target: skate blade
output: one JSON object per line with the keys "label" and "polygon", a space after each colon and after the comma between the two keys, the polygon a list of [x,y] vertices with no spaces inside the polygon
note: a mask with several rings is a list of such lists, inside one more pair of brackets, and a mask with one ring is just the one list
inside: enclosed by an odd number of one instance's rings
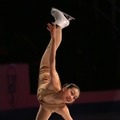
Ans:
{"label": "skate blade", "polygon": [[75,18],[68,14],[56,8],[52,7],[52,9],[55,9],[63,13],[68,20],[70,21],[71,20],[75,20]]}

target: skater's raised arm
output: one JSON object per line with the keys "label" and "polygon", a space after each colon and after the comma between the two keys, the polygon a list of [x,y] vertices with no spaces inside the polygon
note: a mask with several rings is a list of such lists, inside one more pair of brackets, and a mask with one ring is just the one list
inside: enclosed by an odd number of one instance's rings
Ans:
{"label": "skater's raised arm", "polygon": [[52,40],[51,45],[50,56],[50,60],[49,58],[50,62],[50,73],[53,77],[55,70],[56,72],[56,25],[53,24],[53,25],[49,23],[48,22],[48,27],[46,28],[50,31],[51,39],[52,39],[51,42]]}
{"label": "skater's raised arm", "polygon": [[55,87],[60,89],[60,81],[58,76],[55,75],[57,74],[56,67],[56,49],[57,51],[56,44],[56,26],[57,25],[53,24],[48,23],[48,27],[47,28],[50,32],[51,38],[51,42],[50,55],[50,59],[49,57],[50,63],[50,73],[51,79],[50,84],[51,84]]}

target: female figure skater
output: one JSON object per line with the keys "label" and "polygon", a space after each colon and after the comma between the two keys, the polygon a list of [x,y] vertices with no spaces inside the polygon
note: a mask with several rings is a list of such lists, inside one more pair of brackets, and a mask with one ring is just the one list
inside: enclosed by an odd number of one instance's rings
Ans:
{"label": "female figure skater", "polygon": [[[68,15],[57,9],[53,8],[52,7],[51,13],[55,20],[56,21],[52,24],[48,23],[47,28],[50,33],[51,37],[50,41],[42,57],[40,64],[40,70],[38,82],[38,86],[37,95],[40,105],[36,118],[36,120],[48,120],[49,118],[52,114],[54,112],[60,115],[66,120],[73,120],[71,116],[68,108],[66,104],[72,103],[79,97],[80,93],[79,87],[72,83],[71,83],[65,86],[61,87],[60,79],[58,74],[56,70],[56,52],[61,42],[62,36],[62,29],[68,26],[71,19],[73,19],[72,17]],[[68,18],[65,17],[66,14]]]}

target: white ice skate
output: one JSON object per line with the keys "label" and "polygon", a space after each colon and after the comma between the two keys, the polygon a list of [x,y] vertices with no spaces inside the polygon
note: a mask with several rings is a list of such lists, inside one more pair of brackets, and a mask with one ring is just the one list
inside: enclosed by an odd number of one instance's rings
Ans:
{"label": "white ice skate", "polygon": [[75,18],[71,16],[66,13],[59,10],[55,8],[52,8],[51,13],[52,17],[53,16],[55,20],[55,24],[56,24],[62,28],[63,28],[67,27],[70,23],[70,20],[75,20]]}

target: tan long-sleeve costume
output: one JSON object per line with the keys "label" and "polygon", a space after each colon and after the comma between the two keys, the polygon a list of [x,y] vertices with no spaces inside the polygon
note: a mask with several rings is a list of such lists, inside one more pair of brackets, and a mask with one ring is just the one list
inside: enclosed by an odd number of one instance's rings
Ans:
{"label": "tan long-sleeve costume", "polygon": [[49,67],[45,66],[42,66],[40,69],[39,79],[38,82],[38,86],[37,95],[39,103],[41,104],[43,108],[52,111],[50,112],[54,112],[54,108],[55,110],[56,108],[65,106],[65,104],[61,103],[63,104],[49,103],[45,101],[43,101],[43,98],[48,95],[52,95],[57,93],[60,91],[55,91],[47,89],[47,86],[50,80],[50,78]]}

